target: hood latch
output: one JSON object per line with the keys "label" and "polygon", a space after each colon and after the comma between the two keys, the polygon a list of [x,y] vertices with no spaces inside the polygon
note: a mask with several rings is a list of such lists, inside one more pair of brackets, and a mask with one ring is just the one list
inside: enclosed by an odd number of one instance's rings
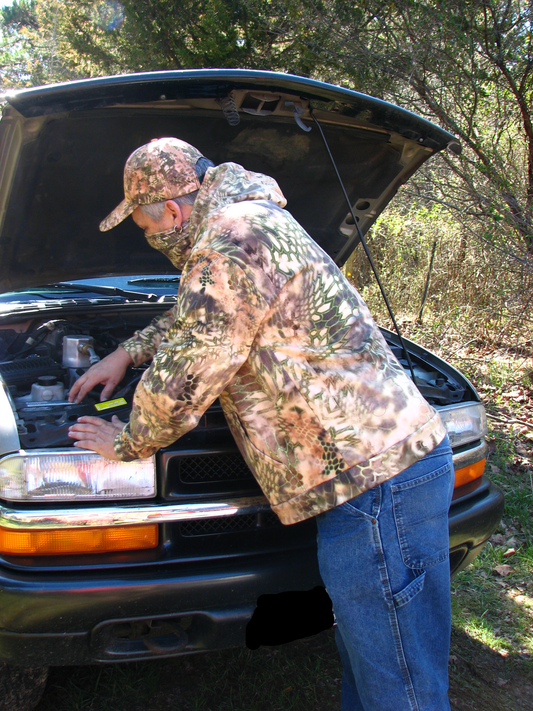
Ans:
{"label": "hood latch", "polygon": [[294,118],[297,124],[303,131],[307,132],[311,131],[312,127],[304,124],[301,117],[304,114],[305,110],[301,105],[296,103],[292,101],[285,101],[285,107],[293,112]]}

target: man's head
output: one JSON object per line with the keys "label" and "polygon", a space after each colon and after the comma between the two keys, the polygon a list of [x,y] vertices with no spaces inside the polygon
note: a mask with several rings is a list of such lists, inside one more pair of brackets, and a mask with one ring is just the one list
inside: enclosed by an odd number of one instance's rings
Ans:
{"label": "man's head", "polygon": [[169,137],[155,140],[137,149],[129,156],[124,169],[124,185],[125,199],[100,224],[100,231],[106,231],[113,228],[132,213],[136,223],[148,232],[156,230],[155,225],[172,220],[181,223],[190,213],[192,204],[199,189],[206,170],[212,164],[193,146],[176,138]]}

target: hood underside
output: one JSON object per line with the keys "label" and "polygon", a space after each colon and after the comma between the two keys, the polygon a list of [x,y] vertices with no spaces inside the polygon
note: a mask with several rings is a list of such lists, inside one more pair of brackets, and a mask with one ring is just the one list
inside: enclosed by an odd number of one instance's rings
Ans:
{"label": "hood underside", "polygon": [[[98,224],[123,198],[123,170],[126,159],[139,146],[162,136],[175,136],[190,143],[217,164],[231,161],[276,178],[287,200],[287,209],[338,263],[348,256],[345,248],[355,229],[332,165],[310,111],[321,124],[363,233],[367,231],[400,187],[427,158],[449,145],[458,146],[453,136],[417,116],[385,102],[345,89],[290,75],[240,70],[198,70],[161,72],[95,79],[10,93],[0,124],[0,292],[60,281],[110,275],[159,274],[175,272],[172,264],[147,244],[142,233],[129,218],[109,233],[100,233]],[[227,96],[235,103],[223,110]]]}

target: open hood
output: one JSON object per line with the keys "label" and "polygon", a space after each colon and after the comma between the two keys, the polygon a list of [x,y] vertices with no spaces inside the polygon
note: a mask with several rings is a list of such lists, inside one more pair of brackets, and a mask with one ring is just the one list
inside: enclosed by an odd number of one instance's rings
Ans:
{"label": "open hood", "polygon": [[0,126],[0,288],[2,292],[60,281],[100,276],[173,273],[174,268],[163,256],[151,248],[130,218],[108,233],[100,233],[98,224],[123,198],[123,168],[127,157],[139,146],[162,136],[176,136],[190,143],[217,164],[232,161],[276,178],[288,201],[287,209],[338,263],[347,258],[346,245],[354,235],[354,226],[328,155],[311,114],[321,123],[362,231],[366,232],[400,187],[432,153],[447,147],[460,150],[455,137],[416,115],[382,101],[353,91],[296,76],[245,70],[192,70],[143,73],[72,82],[9,93]]}

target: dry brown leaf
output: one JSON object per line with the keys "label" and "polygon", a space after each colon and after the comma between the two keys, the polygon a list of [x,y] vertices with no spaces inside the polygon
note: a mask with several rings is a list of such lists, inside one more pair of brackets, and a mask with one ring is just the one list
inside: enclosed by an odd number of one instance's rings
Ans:
{"label": "dry brown leaf", "polygon": [[507,558],[515,554],[516,552],[515,548],[509,548],[508,551],[507,549],[503,555],[504,558]]}
{"label": "dry brown leaf", "polygon": [[529,456],[529,452],[527,448],[521,443],[519,442],[515,444],[515,449],[518,454],[523,457],[527,457]]}
{"label": "dry brown leaf", "polygon": [[502,546],[506,544],[506,538],[501,534],[495,534],[489,539],[492,544]]}
{"label": "dry brown leaf", "polygon": [[493,572],[503,577],[505,577],[509,575],[509,574],[513,572],[513,570],[511,566],[506,564],[496,566],[493,570]]}

